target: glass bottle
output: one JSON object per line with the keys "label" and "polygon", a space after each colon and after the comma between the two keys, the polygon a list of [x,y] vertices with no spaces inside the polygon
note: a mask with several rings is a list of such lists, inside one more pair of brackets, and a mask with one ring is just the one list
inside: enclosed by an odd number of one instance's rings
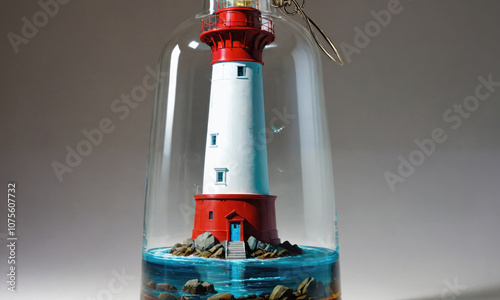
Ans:
{"label": "glass bottle", "polygon": [[162,52],[159,63],[157,91],[152,122],[146,191],[143,248],[143,271],[141,299],[196,299],[217,298],[304,299],[317,298],[340,299],[338,244],[330,143],[325,112],[320,51],[306,28],[272,6],[271,0],[204,0],[204,11],[178,26]]}

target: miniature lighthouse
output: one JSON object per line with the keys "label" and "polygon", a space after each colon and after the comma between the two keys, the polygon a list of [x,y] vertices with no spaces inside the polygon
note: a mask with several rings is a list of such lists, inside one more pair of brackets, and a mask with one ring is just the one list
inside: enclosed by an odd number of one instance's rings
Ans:
{"label": "miniature lighthouse", "polygon": [[264,47],[275,40],[273,22],[262,17],[258,7],[258,1],[248,1],[219,1],[218,10],[202,22],[201,40],[212,48],[212,79],[203,180],[203,194],[195,195],[196,205],[193,239],[208,231],[221,241],[227,240],[231,244],[240,244],[252,235],[264,243],[280,243],[276,227],[275,196],[269,195],[269,187],[263,89],[262,64],[262,54]]}

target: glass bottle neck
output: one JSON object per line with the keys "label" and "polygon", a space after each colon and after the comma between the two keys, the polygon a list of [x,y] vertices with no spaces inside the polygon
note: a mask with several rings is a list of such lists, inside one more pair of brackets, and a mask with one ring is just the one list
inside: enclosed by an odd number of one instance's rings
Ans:
{"label": "glass bottle neck", "polygon": [[274,0],[203,0],[204,4],[202,15],[208,14],[212,14],[220,8],[231,6],[244,6],[253,7],[259,9],[262,13],[266,14],[270,14],[274,12],[274,7],[272,7],[271,2]]}

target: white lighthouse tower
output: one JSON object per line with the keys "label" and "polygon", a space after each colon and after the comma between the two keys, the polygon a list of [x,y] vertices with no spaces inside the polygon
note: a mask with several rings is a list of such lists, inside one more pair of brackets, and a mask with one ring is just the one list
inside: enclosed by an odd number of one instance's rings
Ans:
{"label": "white lighthouse tower", "polygon": [[231,259],[246,258],[244,241],[252,236],[266,243],[280,244],[276,224],[275,201],[277,197],[269,194],[269,185],[264,105],[262,67],[262,53],[265,47],[275,39],[273,22],[262,17],[258,7],[258,1],[246,1],[220,1],[218,10],[211,16],[202,21],[201,40],[212,48],[212,80],[203,179],[203,193],[195,196],[196,203],[195,218],[192,236],[193,240],[205,232],[210,232],[220,241],[228,240],[226,258]]}
{"label": "white lighthouse tower", "polygon": [[203,194],[254,194],[269,195],[266,141],[262,70],[262,64],[255,62],[243,61],[213,63],[212,83],[204,169]]}

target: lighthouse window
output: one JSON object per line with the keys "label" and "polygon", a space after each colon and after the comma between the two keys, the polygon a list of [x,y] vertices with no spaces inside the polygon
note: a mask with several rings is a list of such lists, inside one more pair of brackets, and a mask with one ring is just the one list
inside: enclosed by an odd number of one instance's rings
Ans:
{"label": "lighthouse window", "polygon": [[210,139],[210,146],[213,147],[217,147],[217,140],[218,134],[211,134]]}
{"label": "lighthouse window", "polygon": [[225,185],[226,183],[226,174],[228,170],[224,168],[217,168],[215,169],[216,173],[216,184],[221,185]]}
{"label": "lighthouse window", "polygon": [[212,220],[213,218],[213,211],[209,211],[209,219]]}
{"label": "lighthouse window", "polygon": [[245,67],[243,66],[238,66],[237,69],[237,75],[238,77],[242,77],[246,76],[245,73]]}

